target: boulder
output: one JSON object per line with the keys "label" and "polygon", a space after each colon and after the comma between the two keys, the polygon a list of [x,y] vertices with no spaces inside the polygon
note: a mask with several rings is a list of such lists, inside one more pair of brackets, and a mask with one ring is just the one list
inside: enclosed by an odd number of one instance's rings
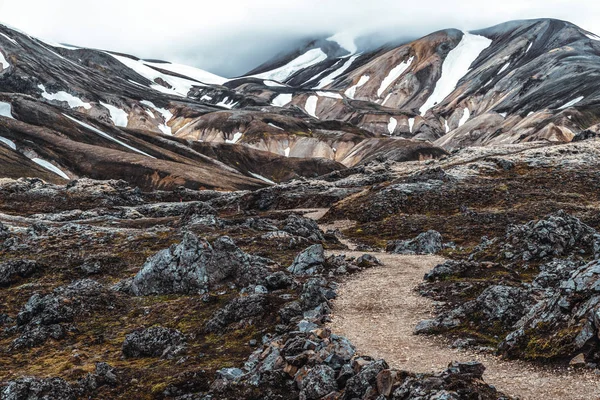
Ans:
{"label": "boulder", "polygon": [[12,260],[0,264],[0,286],[7,286],[16,282],[20,279],[26,278],[32,275],[42,268],[36,261],[30,260]]}
{"label": "boulder", "polygon": [[206,332],[220,332],[229,325],[235,322],[239,322],[246,319],[263,315],[266,311],[267,301],[267,297],[262,294],[253,294],[253,295],[238,297],[229,302],[225,307],[215,313],[206,324]]}
{"label": "boulder", "polygon": [[301,398],[308,400],[317,400],[330,393],[337,391],[336,373],[333,369],[325,365],[318,365],[311,369],[303,380],[299,388],[301,391]]}
{"label": "boulder", "polygon": [[324,240],[323,234],[315,221],[311,219],[293,214],[285,219],[285,225],[282,230],[293,235],[303,237],[310,240],[314,242],[319,242]]}
{"label": "boulder", "polygon": [[432,230],[419,234],[416,238],[409,240],[392,241],[388,243],[386,251],[396,254],[404,254],[409,255],[416,254],[420,255],[435,254],[443,249],[442,237],[440,233],[433,230]]}
{"label": "boulder", "polygon": [[123,355],[127,358],[159,357],[164,358],[172,358],[182,353],[185,349],[185,344],[186,340],[183,334],[178,330],[158,326],[145,329],[139,329],[127,335],[122,345],[122,349]]}
{"label": "boulder", "polygon": [[298,254],[292,264],[288,269],[288,271],[297,276],[307,276],[316,274],[319,270],[323,269],[323,265],[325,261],[325,255],[323,246],[319,244],[313,245]]}
{"label": "boulder", "polygon": [[152,295],[178,293],[185,294],[204,293],[211,287],[231,278],[241,286],[247,286],[251,284],[261,284],[268,274],[267,265],[272,261],[249,255],[240,250],[229,237],[221,237],[215,240],[212,245],[207,241],[199,238],[191,233],[186,233],[181,243],[172,246],[168,249],[163,250],[148,259],[142,268],[134,278],[130,288],[134,295]]}

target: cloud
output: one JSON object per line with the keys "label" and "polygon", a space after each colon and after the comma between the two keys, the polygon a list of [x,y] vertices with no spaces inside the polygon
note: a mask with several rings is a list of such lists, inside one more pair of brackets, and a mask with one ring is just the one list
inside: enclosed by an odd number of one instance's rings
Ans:
{"label": "cloud", "polygon": [[125,52],[145,58],[163,59],[189,64],[226,76],[242,74],[295,43],[305,38],[345,31],[358,35],[386,31],[385,37],[415,38],[443,28],[477,29],[514,19],[550,17],[568,20],[586,29],[600,33],[600,5],[593,1],[578,1],[575,7],[572,1],[556,0],[508,0],[492,3],[479,0],[447,1],[361,0],[255,0],[251,2],[244,0],[161,1],[151,0],[105,0],[101,2],[86,2],[75,0],[34,1],[30,0],[10,1],[0,0],[0,20],[36,36],[59,42]]}

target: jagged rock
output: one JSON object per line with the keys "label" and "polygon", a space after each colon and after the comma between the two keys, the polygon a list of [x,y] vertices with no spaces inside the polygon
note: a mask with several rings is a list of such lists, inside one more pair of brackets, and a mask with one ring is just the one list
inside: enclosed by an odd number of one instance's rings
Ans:
{"label": "jagged rock", "polygon": [[300,302],[303,310],[307,310],[312,309],[328,301],[327,290],[325,286],[327,283],[324,279],[318,278],[311,278],[304,284],[300,298]]}
{"label": "jagged rock", "polygon": [[359,257],[356,261],[357,266],[361,268],[369,268],[382,265],[382,263],[379,259],[372,255],[368,254],[363,254],[363,255]]}
{"label": "jagged rock", "polygon": [[61,378],[46,378],[44,379],[32,377],[25,377],[13,381],[9,381],[2,391],[0,397],[4,400],[75,400],[79,397],[78,390]]}
{"label": "jagged rock", "polygon": [[268,273],[266,266],[271,261],[262,258],[249,255],[240,250],[229,237],[221,237],[215,240],[212,245],[205,240],[200,239],[191,233],[186,233],[181,243],[161,251],[149,258],[133,280],[131,287],[132,292],[136,295],[165,294],[174,293],[189,294],[205,292],[212,286],[230,278],[241,286],[245,286],[262,283]]}
{"label": "jagged rock", "polygon": [[517,322],[529,309],[533,304],[533,299],[528,291],[520,288],[508,286],[502,286],[498,285],[489,287],[484,290],[475,301],[475,309],[482,313],[483,323],[490,323],[498,320],[505,326],[510,326]]}
{"label": "jagged rock", "polygon": [[167,358],[172,358],[182,353],[185,349],[186,340],[184,336],[180,331],[163,327],[158,326],[145,329],[139,329],[127,335],[123,343],[122,348],[123,355],[128,358],[156,357]]}
{"label": "jagged rock", "polygon": [[424,279],[431,282],[444,279],[450,277],[460,277],[469,272],[475,270],[480,267],[479,263],[474,262],[451,260],[446,260],[445,262],[436,266],[429,272],[425,274]]}
{"label": "jagged rock", "polygon": [[572,359],[571,360],[569,363],[570,366],[575,367],[582,367],[586,366],[586,364],[585,355],[582,353],[580,353]]}
{"label": "jagged rock", "polygon": [[240,379],[244,374],[244,373],[241,369],[237,368],[223,368],[225,369],[218,370],[216,373],[219,378],[222,379],[229,381],[236,381]]}
{"label": "jagged rock", "polygon": [[300,398],[308,400],[317,400],[328,394],[337,390],[337,383],[335,377],[335,371],[331,368],[325,365],[318,365],[310,370],[305,378],[303,379],[299,389],[301,390]]}
{"label": "jagged rock", "polygon": [[0,286],[5,286],[10,285],[16,282],[20,279],[29,277],[42,268],[36,261],[30,260],[14,260],[0,263]]}
{"label": "jagged rock", "polygon": [[279,271],[269,275],[265,279],[265,283],[268,289],[273,290],[284,289],[290,287],[294,284],[294,279],[283,271]]}
{"label": "jagged rock", "polygon": [[222,309],[216,312],[206,324],[206,332],[219,332],[232,323],[241,321],[248,318],[261,316],[266,312],[267,298],[264,294],[254,294],[248,296],[238,297],[231,301]]}
{"label": "jagged rock", "polygon": [[79,383],[82,388],[89,392],[94,391],[104,385],[115,386],[118,384],[118,379],[117,374],[115,368],[107,363],[103,362],[97,362],[95,368],[95,373],[88,373],[85,377],[81,379]]}
{"label": "jagged rock", "polygon": [[215,226],[220,225],[219,221],[217,217],[217,211],[212,207],[206,203],[202,202],[195,202],[188,206],[181,217],[180,223],[184,226],[196,225]]}
{"label": "jagged rock", "polygon": [[288,269],[288,271],[297,276],[307,276],[316,274],[318,270],[323,268],[323,264],[325,261],[324,249],[322,245],[318,244],[309,247],[299,254],[296,257],[293,263]]}
{"label": "jagged rock", "polygon": [[396,254],[419,254],[423,255],[428,254],[435,254],[443,249],[442,237],[440,233],[436,231],[432,230],[422,233],[412,240],[398,241],[392,241],[388,243],[386,251]]}
{"label": "jagged rock", "polygon": [[383,360],[377,360],[366,365],[354,376],[347,381],[346,386],[346,398],[350,399],[357,398],[362,398],[373,385],[376,385],[376,378],[380,372],[389,368],[388,364]]}
{"label": "jagged rock", "polygon": [[11,235],[11,234],[8,228],[4,224],[0,222],[0,242],[2,242],[9,238]]}
{"label": "jagged rock", "polygon": [[526,261],[541,260],[558,257],[566,257],[572,254],[586,254],[594,256],[600,254],[600,236],[594,229],[583,223],[577,218],[570,216],[562,210],[541,220],[528,222],[527,224],[510,226],[507,231],[501,251],[505,259],[512,261]]}
{"label": "jagged rock", "polygon": [[577,269],[582,266],[582,261],[564,260],[554,260],[541,266],[540,267],[540,273],[535,278],[532,284],[536,287],[543,288],[554,289],[558,288],[561,282],[569,279],[570,275]]}
{"label": "jagged rock", "polygon": [[54,324],[50,325],[36,325],[28,326],[20,336],[11,343],[10,350],[17,350],[25,348],[31,348],[40,346],[46,342],[50,338],[57,340],[64,338],[66,334],[66,330],[61,324]]}
{"label": "jagged rock", "polygon": [[304,217],[293,214],[285,219],[285,225],[282,230],[296,236],[300,236],[308,239],[315,242],[323,241],[324,239],[323,235],[318,225],[314,220]]}

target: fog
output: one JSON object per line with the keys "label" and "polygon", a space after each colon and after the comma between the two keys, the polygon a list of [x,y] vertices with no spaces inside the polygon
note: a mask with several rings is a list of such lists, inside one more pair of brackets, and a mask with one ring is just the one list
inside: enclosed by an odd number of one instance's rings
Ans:
{"label": "fog", "polygon": [[38,1],[25,0],[10,1],[0,0],[0,21],[35,36],[62,43],[124,52],[144,58],[161,59],[193,65],[227,77],[243,74],[277,54],[309,38],[323,37],[340,32],[347,32],[357,36],[379,34],[373,45],[392,39],[403,40],[419,37],[443,28],[479,29],[510,20],[548,17],[567,20],[593,32],[600,33],[600,4],[594,1],[561,1],[546,0],[489,2],[485,1],[426,1],[371,0],[367,2],[354,0],[278,0],[255,0],[251,2],[238,0],[204,1],[107,0],[93,3],[73,0]]}

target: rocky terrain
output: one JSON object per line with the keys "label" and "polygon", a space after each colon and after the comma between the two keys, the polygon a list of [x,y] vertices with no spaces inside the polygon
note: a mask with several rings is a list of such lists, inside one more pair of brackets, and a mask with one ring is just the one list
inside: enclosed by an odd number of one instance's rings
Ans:
{"label": "rocky terrain", "polygon": [[[596,373],[600,363],[600,213],[600,144],[597,113],[599,40],[592,34],[561,20],[515,21],[474,32],[443,30],[410,42],[368,50],[338,36],[317,39],[240,77],[226,79],[195,68],[104,51],[53,44],[0,25],[0,399],[378,399],[510,399],[521,395],[519,385],[505,386],[516,373],[544,367],[543,379],[552,385],[529,384],[524,398],[580,399],[600,395]],[[415,359],[426,346],[429,361],[449,347],[463,355],[424,371],[422,365],[398,363],[398,358]],[[343,321],[359,308],[361,317],[346,334]],[[568,376],[581,392],[558,390],[563,376]],[[367,307],[378,295],[392,310]],[[346,289],[358,283],[378,283],[364,292]],[[421,304],[432,305],[433,316],[416,315]],[[469,355],[482,353],[490,363],[489,374],[482,363]],[[391,315],[399,318],[380,329],[378,323]],[[403,347],[389,349],[396,339]]]}

